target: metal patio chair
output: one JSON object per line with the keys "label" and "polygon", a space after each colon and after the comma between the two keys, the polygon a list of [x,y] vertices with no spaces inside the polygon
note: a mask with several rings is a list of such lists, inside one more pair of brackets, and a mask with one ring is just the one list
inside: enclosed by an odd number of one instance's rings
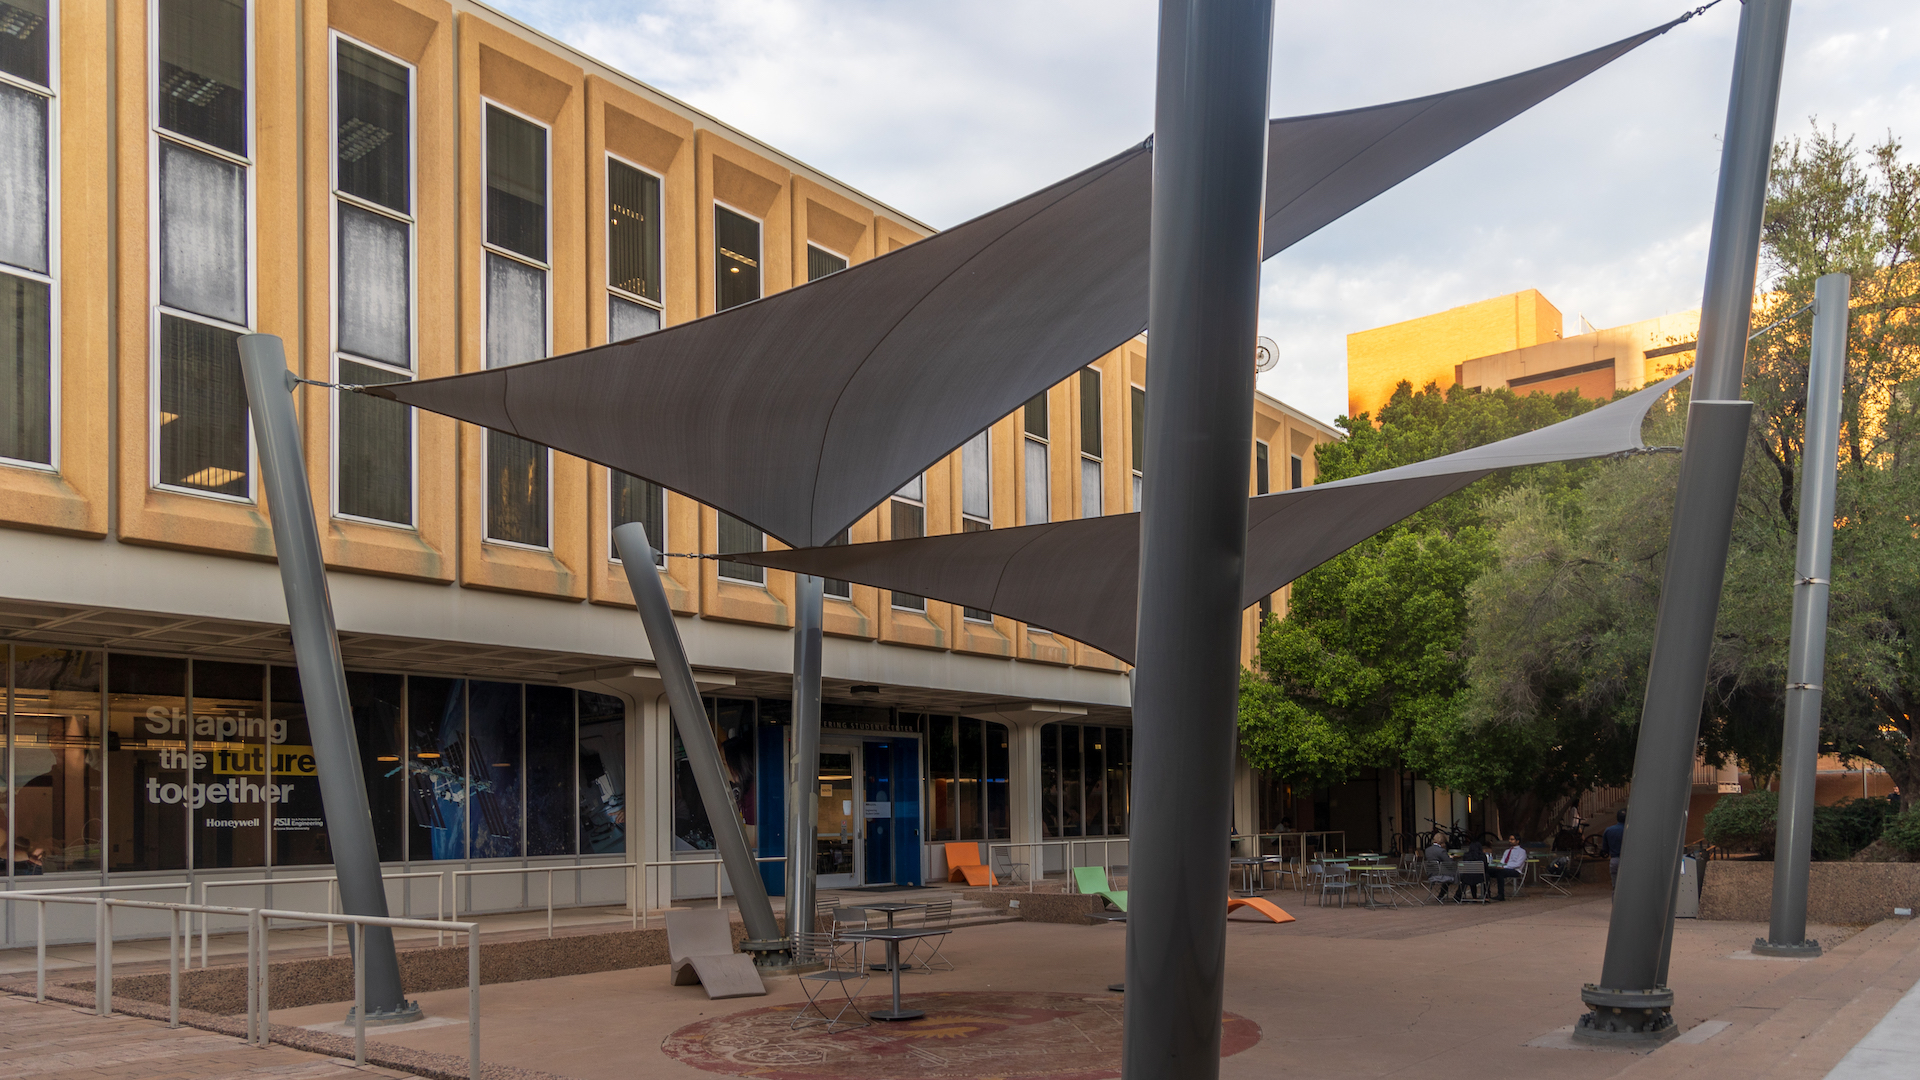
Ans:
{"label": "metal patio chair", "polygon": [[[790,1022],[790,1030],[813,1024],[824,1024],[829,1034],[860,1027],[870,1026],[871,1022],[857,1006],[856,999],[870,977],[860,942],[844,941],[824,933],[803,933],[796,936],[802,950],[827,963],[825,970],[801,974],[798,980],[807,1000]],[[838,1003],[838,1010],[830,1017],[824,1010]],[[858,1023],[845,1020],[850,1012]],[[832,996],[836,989],[841,996],[837,1001]]]}
{"label": "metal patio chair", "polygon": [[1427,859],[1425,863],[1425,883],[1428,899],[1444,903],[1446,890],[1456,881],[1456,865],[1450,860],[1437,860]]}
{"label": "metal patio chair", "polygon": [[1319,905],[1325,907],[1328,895],[1336,893],[1340,896],[1340,905],[1343,909],[1347,894],[1361,887],[1353,877],[1349,869],[1345,866],[1333,867],[1323,865],[1319,881]]}
{"label": "metal patio chair", "polygon": [[[1487,894],[1490,881],[1486,873],[1484,861],[1457,863],[1457,873],[1456,900],[1460,903],[1490,903]],[[1471,898],[1464,894],[1467,888],[1474,888],[1474,894]]]}
{"label": "metal patio chair", "polygon": [[991,870],[1000,881],[1008,885],[1030,882],[1029,863],[1013,861],[1011,849],[1005,848],[993,849],[990,860]]}
{"label": "metal patio chair", "polygon": [[[942,952],[947,933],[933,937],[916,939],[910,951],[901,962],[912,965],[904,970],[925,972],[954,970],[954,965]],[[949,898],[928,903],[920,923],[921,928],[950,930],[953,922],[953,900]]]}

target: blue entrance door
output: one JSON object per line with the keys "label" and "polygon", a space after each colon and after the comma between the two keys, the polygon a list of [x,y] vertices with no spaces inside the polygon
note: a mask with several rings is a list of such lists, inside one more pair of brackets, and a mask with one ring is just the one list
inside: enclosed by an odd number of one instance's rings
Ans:
{"label": "blue entrance door", "polygon": [[894,770],[891,748],[888,742],[869,741],[865,744],[863,806],[865,830],[864,853],[864,884],[890,884],[896,881],[893,868],[895,786],[893,782]]}

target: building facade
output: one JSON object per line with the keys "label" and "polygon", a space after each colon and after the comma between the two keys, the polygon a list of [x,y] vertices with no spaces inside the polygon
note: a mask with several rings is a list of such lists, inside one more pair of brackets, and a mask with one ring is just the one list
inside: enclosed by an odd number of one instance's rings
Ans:
{"label": "building facade", "polygon": [[[330,859],[234,343],[248,331],[280,335],[296,371],[318,383],[379,384],[514,364],[654,331],[826,275],[928,236],[930,227],[697,110],[478,4],[440,0],[66,0],[7,0],[0,16],[0,538],[9,768],[4,810],[15,885],[322,877]],[[744,551],[770,541],[743,523],[657,486],[517,439],[368,397],[305,384],[296,395],[381,855],[395,874],[458,868],[554,867],[559,902],[660,903],[712,889],[713,871],[617,865],[711,860],[711,831],[694,796],[609,533],[619,523],[645,522],[703,690],[753,842],[765,856],[783,852],[793,591],[790,574],[678,554]],[[1131,716],[1125,664],[1050,632],[934,600],[833,581],[827,585],[820,872],[828,885],[945,878],[940,844],[1126,836]],[[851,543],[1132,511],[1142,483],[1145,341],[1136,340],[1095,361],[934,466],[848,530]],[[1253,491],[1311,483],[1314,445],[1338,433],[1265,397],[1256,406]],[[506,909],[545,895],[529,874],[461,878],[462,909]],[[421,914],[450,881],[398,881],[395,907]],[[322,886],[282,886],[274,903],[322,902]]]}

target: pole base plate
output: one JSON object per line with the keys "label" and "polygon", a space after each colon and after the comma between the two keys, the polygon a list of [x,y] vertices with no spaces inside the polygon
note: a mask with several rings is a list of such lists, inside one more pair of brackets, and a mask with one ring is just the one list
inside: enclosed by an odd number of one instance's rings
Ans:
{"label": "pole base plate", "polygon": [[750,939],[741,943],[741,951],[751,956],[756,970],[763,977],[801,974],[825,969],[825,962],[817,959],[797,959],[794,954],[791,940],[785,939],[758,940]]}
{"label": "pole base plate", "polygon": [[[365,1024],[369,1027],[397,1026],[424,1019],[425,1015],[418,1002],[413,1000],[403,1000],[401,1004],[392,1009],[369,1009]],[[350,1007],[344,1022],[350,1027],[355,1023],[356,1007]]]}
{"label": "pole base plate", "polygon": [[1591,1009],[1577,1020],[1571,1036],[1574,1042],[1600,1046],[1652,1046],[1662,1044],[1680,1033],[1671,1015],[1674,995],[1670,989],[1662,987],[1645,990],[1616,990],[1588,984],[1583,987],[1581,998]]}
{"label": "pole base plate", "polygon": [[1756,938],[1751,951],[1757,956],[1790,959],[1812,959],[1820,956],[1824,953],[1817,940],[1811,938],[1796,944],[1774,942],[1763,938]]}

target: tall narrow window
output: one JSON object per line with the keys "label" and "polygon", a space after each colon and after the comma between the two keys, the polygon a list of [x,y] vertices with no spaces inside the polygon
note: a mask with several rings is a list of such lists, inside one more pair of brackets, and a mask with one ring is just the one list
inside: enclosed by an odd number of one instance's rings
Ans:
{"label": "tall narrow window", "polygon": [[1303,471],[1303,458],[1299,455],[1290,455],[1290,489],[1296,489],[1304,486]]}
{"label": "tall narrow window", "polygon": [[[924,475],[916,477],[898,491],[890,502],[891,526],[890,538],[894,540],[918,538],[925,535],[925,486]],[[892,593],[892,606],[898,609],[925,612],[926,600],[921,596],[897,591]]]}
{"label": "tall narrow window", "polygon": [[47,0],[15,0],[0,7],[0,460],[44,466],[54,465],[55,396],[53,333],[52,152],[55,116]]}
{"label": "tall narrow window", "polygon": [[[961,453],[962,475],[962,532],[987,531],[991,529],[992,505],[992,491],[990,431],[983,431],[963,445]],[[969,620],[991,622],[992,614],[982,608],[963,608],[963,617]]]}
{"label": "tall narrow window", "polygon": [[[336,38],[334,129],[336,379],[341,383],[365,385],[408,381],[413,371],[413,257],[412,70],[406,65],[343,38]],[[413,524],[413,411],[397,403],[361,394],[334,392],[335,514],[399,525]]]}
{"label": "tall narrow window", "polygon": [[[490,103],[485,105],[486,217],[484,240],[485,363],[490,369],[541,359],[549,351],[548,176],[547,129]],[[486,433],[486,538],[542,548],[549,545],[549,495],[550,451],[542,446],[492,430]]]}
{"label": "tall narrow window", "polygon": [[[764,535],[752,526],[722,511],[718,513],[718,552],[723,554],[764,551]],[[765,581],[765,568],[725,559],[718,561],[717,573],[720,577],[763,585]]]}
{"label": "tall narrow window", "polygon": [[607,184],[609,206],[607,242],[609,297],[608,301],[609,341],[621,341],[658,330],[663,324],[661,280],[662,269],[661,178],[609,156]]}
{"label": "tall narrow window", "polygon": [[1270,448],[1267,442],[1256,441],[1255,448],[1254,478],[1256,495],[1266,495],[1271,491],[1270,460]]}
{"label": "tall narrow window", "polygon": [[716,281],[716,310],[723,310],[761,298],[761,226],[758,221],[716,203],[714,207],[714,224]]}
{"label": "tall narrow window", "polygon": [[1049,522],[1049,461],[1047,397],[1044,391],[1027,403],[1024,409],[1024,457],[1025,525],[1039,524]]}
{"label": "tall narrow window", "polygon": [[1081,517],[1088,518],[1101,516],[1103,512],[1103,442],[1101,374],[1090,366],[1080,371],[1081,497]]}
{"label": "tall narrow window", "polygon": [[[828,578],[823,580],[823,595],[847,600],[851,599],[851,582]],[[850,529],[843,529],[824,546],[844,546],[850,543]]]}
{"label": "tall narrow window", "polygon": [[1145,427],[1146,393],[1142,387],[1130,387],[1131,457],[1133,509],[1136,513],[1142,509],[1144,462],[1146,440]]}
{"label": "tall narrow window", "polygon": [[251,328],[250,201],[249,14],[243,0],[159,0],[155,7],[156,55],[154,106],[153,176],[156,184],[157,316],[152,427],[155,447],[153,481],[160,486],[244,499],[252,495],[251,456],[247,410],[236,339]]}
{"label": "tall narrow window", "polygon": [[[616,470],[610,470],[609,513],[610,529],[633,522],[642,522],[649,545],[654,551],[655,566],[665,567],[664,549],[666,540],[666,491],[659,485]],[[619,554],[609,541],[609,549],[617,561]]]}

